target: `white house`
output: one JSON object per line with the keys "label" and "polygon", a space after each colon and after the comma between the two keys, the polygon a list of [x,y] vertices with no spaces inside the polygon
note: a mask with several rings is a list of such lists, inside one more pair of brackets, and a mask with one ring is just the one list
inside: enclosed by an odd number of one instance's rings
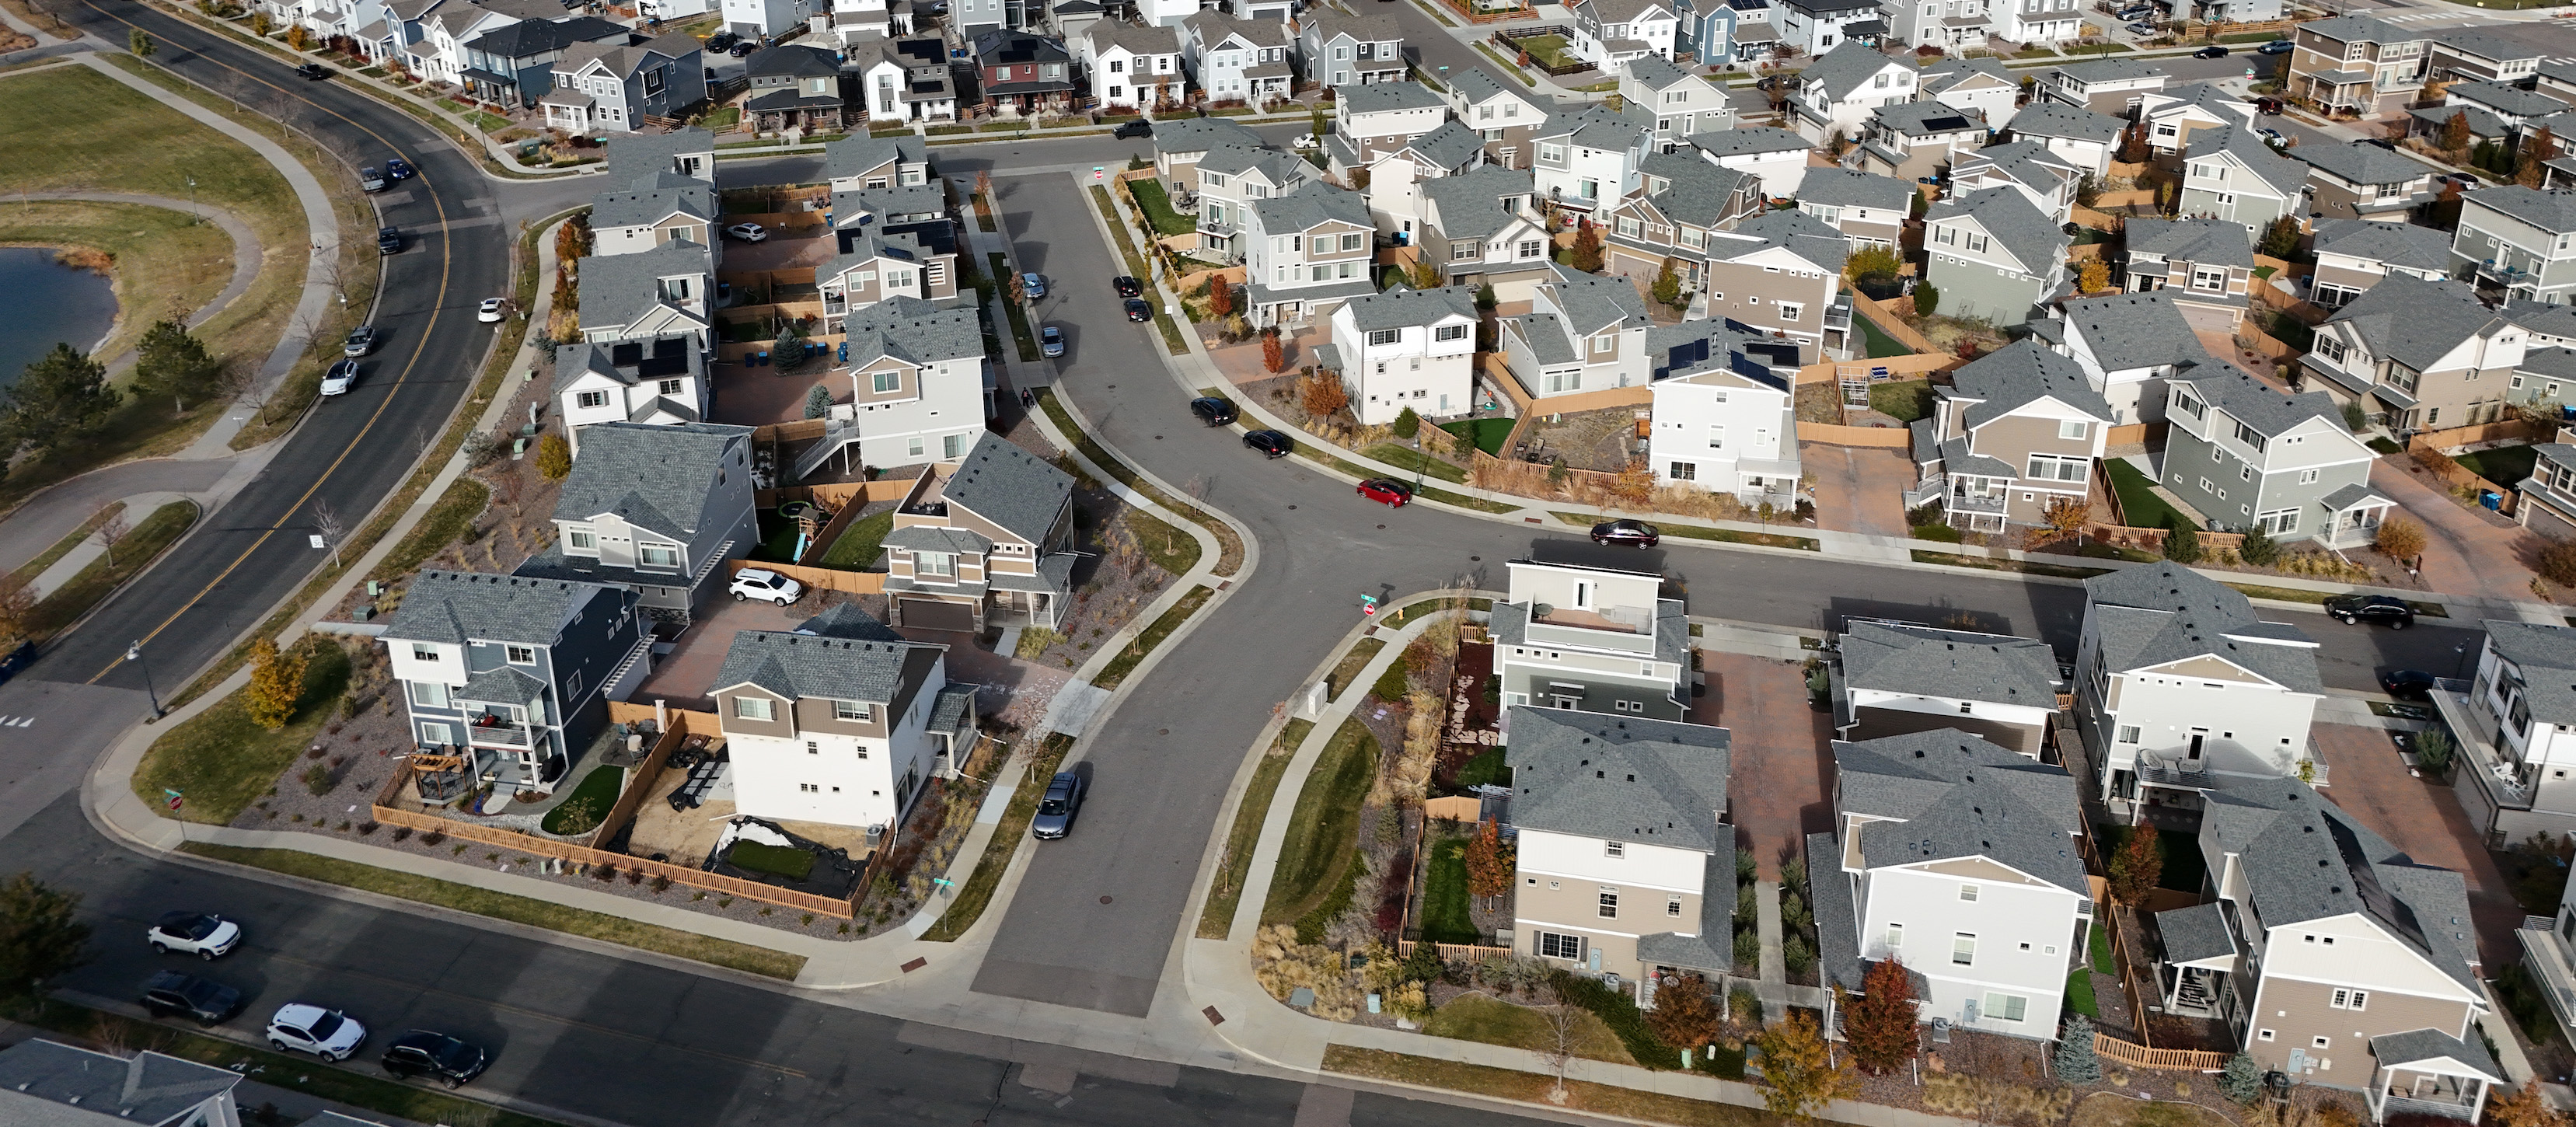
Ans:
{"label": "white house", "polygon": [[726,28],[742,35],[766,38],[805,28],[814,10],[813,0],[722,0],[721,12]]}
{"label": "white house", "polygon": [[611,421],[579,429],[580,451],[552,510],[556,543],[525,560],[514,572],[517,577],[608,584],[636,592],[639,612],[658,623],[685,629],[702,603],[717,596],[730,579],[723,562],[744,555],[759,543],[749,427],[674,420],[658,422]]}
{"label": "white house", "polygon": [[713,307],[714,259],[709,246],[675,238],[649,251],[584,258],[580,262],[579,326],[585,340],[597,343],[686,335],[702,348],[712,347],[708,335]]}
{"label": "white house", "polygon": [[1184,100],[1186,78],[1179,32],[1175,26],[1134,25],[1106,20],[1090,25],[1076,45],[1077,58],[1088,73],[1093,95],[1103,107],[1151,108]]}
{"label": "white house", "polygon": [[1840,661],[1829,665],[1835,729],[1840,739],[1858,741],[1951,729],[1977,736],[2034,762],[2042,759],[2057,714],[2058,662],[2053,648],[2040,640],[1893,621],[1854,619],[1838,640]]}
{"label": "white house", "polygon": [[1349,169],[1368,166],[1378,158],[1432,132],[1447,120],[1447,105],[1441,97],[1426,87],[1413,82],[1387,82],[1336,88],[1332,136],[1319,139],[1334,171],[1346,175]]}
{"label": "white house", "polygon": [[553,387],[561,421],[578,457],[584,427],[612,422],[672,424],[702,420],[710,402],[701,349],[687,336],[673,336],[652,340],[634,340],[603,345],[575,342],[558,346]]}
{"label": "white house", "polygon": [[2048,149],[2043,141],[2015,141],[1957,154],[1950,176],[1949,193],[1960,197],[1998,186],[2012,189],[2049,221],[2058,225],[2070,221],[2077,193],[2085,174],[2081,167]]}
{"label": "white house", "polygon": [[1696,134],[1687,139],[1704,159],[1721,167],[1748,173],[1758,178],[1760,192],[1771,199],[1789,199],[1798,195],[1814,144],[1799,134],[1773,127],[1740,127]]}
{"label": "white house", "polygon": [[1376,157],[1367,163],[1365,193],[1380,233],[1393,235],[1401,229],[1401,219],[1421,214],[1423,193],[1431,182],[1465,172],[1482,165],[1486,159],[1484,147],[1475,132],[1455,121],[1445,121],[1428,132],[1400,144],[1378,149]]}
{"label": "white house", "polygon": [[735,635],[711,688],[729,752],[729,772],[738,812],[751,817],[892,832],[930,778],[952,771],[974,740],[974,687],[947,682],[944,645],[907,641],[854,605],[842,604],[808,619],[793,630],[743,630]]}
{"label": "white house", "polygon": [[1648,329],[1646,344],[1650,365],[1652,414],[1648,457],[1660,483],[1729,494],[1748,506],[1794,507],[1800,471],[1792,395],[1798,358],[1795,346],[1780,350],[1771,338],[1738,332],[1721,321],[1704,320]]}
{"label": "white house", "polygon": [[799,455],[793,473],[780,475],[784,485],[837,458],[847,468],[909,466],[932,460],[952,461],[962,457],[983,431],[992,406],[991,365],[983,347],[980,312],[972,307],[943,309],[912,297],[895,295],[843,316],[840,323],[849,349],[845,360],[838,359],[828,387],[847,377],[850,397],[835,396],[824,437]]}
{"label": "white house", "polygon": [[1419,417],[1436,419],[1465,413],[1470,409],[1475,378],[1473,359],[1477,315],[1472,288],[1452,286],[1426,290],[1399,289],[1354,297],[1335,308],[1330,317],[1330,343],[1317,347],[1320,365],[1339,372],[1349,394],[1351,409],[1363,426],[1388,425],[1409,407]]}
{"label": "white house", "polygon": [[2124,126],[2118,118],[2053,101],[2035,100],[2013,115],[2007,127],[2015,141],[2034,141],[2096,178],[2107,174]]}
{"label": "white house", "polygon": [[1647,107],[1630,104],[1620,111],[1596,104],[1558,113],[1533,134],[1534,161],[1531,167],[1538,192],[1564,209],[1598,214],[1615,205],[1639,187],[1639,170],[1652,141],[1652,116]]}
{"label": "white house", "polygon": [[[1927,66],[1918,75],[1919,96],[1940,102],[1962,112],[1971,114],[1994,127],[2010,118],[2020,93],[2017,77],[1991,57],[1948,57]],[[1964,7],[1971,0],[1949,0]],[[1935,6],[1932,0],[1926,0],[1924,8]]]}
{"label": "white house", "polygon": [[1202,252],[1238,263],[1245,255],[1238,239],[1247,221],[1247,210],[1256,202],[1288,194],[1320,178],[1321,172],[1297,156],[1266,148],[1249,148],[1228,144],[1207,151],[1188,167],[1194,168],[1199,198],[1198,232]]}
{"label": "white house", "polygon": [[1573,18],[1572,53],[1605,73],[1618,73],[1626,64],[1641,57],[1671,58],[1679,19],[1673,8],[1657,0],[1574,0],[1567,6]]}
{"label": "white house", "polygon": [[1193,79],[1211,102],[1240,102],[1257,107],[1290,94],[1293,40],[1285,25],[1276,21],[1236,18],[1214,9],[1206,9],[1186,18],[1180,27],[1184,60]]}
{"label": "white house", "polygon": [[1881,107],[1904,104],[1916,100],[1915,70],[1909,63],[1857,40],[1847,40],[1814,60],[1793,78],[1797,85],[1789,105],[1791,126],[1810,142],[1821,145],[1837,135],[1856,139],[1874,112]]}
{"label": "white house", "polygon": [[2033,323],[2055,351],[2074,359],[2095,391],[2100,394],[2114,413],[2114,426],[2161,422],[2167,402],[2164,380],[2210,359],[2174,291],[2158,290],[2065,302],[2059,307],[2057,320]]}
{"label": "white house", "polygon": [[1282,196],[1248,202],[1243,211],[1242,238],[1251,321],[1263,325],[1298,323],[1330,313],[1339,302],[1378,291],[1372,273],[1375,224],[1363,196],[1317,180]]}
{"label": "white house", "polygon": [[2315,222],[2312,249],[2316,259],[2310,299],[2327,310],[2339,309],[2392,273],[2422,280],[2440,280],[2449,276],[2453,235],[2438,230],[2403,222],[2360,219],[2323,219]]}
{"label": "white house", "polygon": [[2457,736],[2463,774],[2475,775],[2475,800],[2465,803],[2478,830],[2521,841],[2534,833],[2564,834],[2576,829],[2576,627],[2488,619],[2473,678],[2467,681],[2445,680],[2430,694],[2450,731]]}
{"label": "white house", "polygon": [[2230,126],[2253,128],[2258,107],[2208,83],[2195,83],[2180,87],[2143,94],[2138,118],[2150,148],[2161,156],[2177,153],[2190,147],[2192,135],[2200,131]]}
{"label": "white house", "polygon": [[1677,721],[1686,715],[1690,674],[1688,625],[1681,600],[1662,597],[1660,574],[1517,558],[1508,562],[1510,600],[1493,606],[1494,668],[1506,709],[1521,705]]}

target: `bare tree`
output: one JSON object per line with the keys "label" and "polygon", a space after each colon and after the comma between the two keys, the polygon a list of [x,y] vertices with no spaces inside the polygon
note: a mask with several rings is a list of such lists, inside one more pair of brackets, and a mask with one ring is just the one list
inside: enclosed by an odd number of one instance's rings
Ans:
{"label": "bare tree", "polygon": [[326,502],[317,502],[314,511],[314,521],[315,535],[319,536],[332,553],[334,571],[341,568],[340,548],[348,532],[344,523],[334,509]]}
{"label": "bare tree", "polygon": [[1581,1011],[1559,999],[1540,1011],[1544,1024],[1543,1039],[1538,1054],[1552,1076],[1554,1083],[1548,1097],[1551,1102],[1561,1105],[1567,1102],[1566,1073],[1574,1056],[1574,1047],[1580,1026],[1579,1019]]}
{"label": "bare tree", "polygon": [[130,534],[132,528],[122,502],[112,502],[100,509],[96,515],[97,523],[95,533],[104,547],[107,561],[111,568],[116,566],[115,551],[116,545]]}

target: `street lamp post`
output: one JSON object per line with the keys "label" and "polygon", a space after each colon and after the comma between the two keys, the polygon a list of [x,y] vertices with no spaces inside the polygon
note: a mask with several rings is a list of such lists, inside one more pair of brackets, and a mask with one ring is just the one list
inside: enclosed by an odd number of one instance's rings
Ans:
{"label": "street lamp post", "polygon": [[154,687],[149,672],[149,668],[140,647],[140,641],[130,643],[125,659],[137,663],[142,670],[147,689],[147,696],[151,703],[152,712],[155,719],[162,718],[165,714],[157,699],[157,691]]}

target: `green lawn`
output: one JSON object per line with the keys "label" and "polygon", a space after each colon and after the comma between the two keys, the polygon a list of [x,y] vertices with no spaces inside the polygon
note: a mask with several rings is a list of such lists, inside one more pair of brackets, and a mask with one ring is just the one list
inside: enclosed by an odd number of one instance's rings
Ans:
{"label": "green lawn", "polygon": [[2109,927],[2098,921],[2089,928],[2089,951],[2092,968],[2115,974],[2114,955]]}
{"label": "green lawn", "polygon": [[1866,342],[1868,358],[1876,358],[1911,355],[1913,351],[1887,334],[1867,315],[1854,317],[1854,322],[1861,330]]}
{"label": "green lawn", "polygon": [[1502,418],[1481,418],[1455,421],[1440,426],[1451,434],[1473,433],[1477,448],[1490,455],[1499,457],[1515,426],[1516,420]]}
{"label": "green lawn", "polygon": [[[881,541],[892,529],[894,510],[888,510],[857,519],[848,524],[822,558],[821,566],[846,570],[865,570],[875,562],[881,551]],[[794,535],[791,521],[789,532]]]}
{"label": "green lawn", "polygon": [[592,769],[576,786],[566,799],[547,812],[541,823],[544,832],[561,836],[577,836],[597,826],[615,804],[621,792],[625,777],[625,769],[601,764]]}
{"label": "green lawn", "polygon": [[1364,667],[1386,644],[1385,639],[1371,637],[1361,639],[1346,652],[1328,679],[1328,700],[1338,699]]}
{"label": "green lawn", "polygon": [[1507,749],[1496,747],[1480,753],[1461,764],[1456,775],[1456,785],[1464,790],[1483,785],[1509,786],[1512,772],[1507,762]]}
{"label": "green lawn", "polygon": [[1516,39],[1514,44],[1527,52],[1533,63],[1550,68],[1578,65],[1582,61],[1570,55],[1570,44],[1566,37],[1559,35],[1543,35]]}
{"label": "green lawn", "polygon": [[[1010,300],[1006,286],[1002,302],[1021,362],[1037,362],[1041,357],[1028,317],[1027,311],[1019,301]],[[995,251],[987,253],[994,276],[998,279],[1007,279],[1012,271],[1004,252]]]}
{"label": "green lawn", "polygon": [[1206,940],[1227,938],[1239,906],[1253,852],[1280,782],[1295,753],[1313,727],[1313,721],[1293,718],[1284,725],[1273,746],[1262,758],[1237,807],[1218,876],[1204,904],[1196,935]]}
{"label": "green lawn", "polygon": [[2508,488],[2531,475],[2536,459],[2536,447],[2529,445],[2518,445],[2456,455],[2455,460],[2465,469],[2497,485]]}
{"label": "green lawn", "polygon": [[786,846],[777,846],[746,839],[737,839],[728,850],[725,857],[729,863],[744,870],[775,875],[800,883],[810,874],[814,859],[812,851]]}
{"label": "green lawn", "polygon": [[1904,424],[1928,417],[1936,398],[1929,380],[1904,380],[1876,383],[1871,386],[1869,394],[1872,409]]}
{"label": "green lawn", "polygon": [[1451,838],[1435,843],[1430,857],[1420,916],[1420,939],[1437,943],[1476,944],[1488,940],[1472,923],[1465,853],[1469,841],[1463,838]]}
{"label": "green lawn", "polygon": [[2123,514],[2129,526],[2147,528],[2164,528],[2169,519],[2184,525],[2191,523],[2151,490],[2152,483],[2143,472],[2125,460],[2105,458],[2101,463],[2112,489],[2117,493]]}
{"label": "green lawn", "polygon": [[2385,436],[2369,438],[2367,445],[2376,452],[2383,455],[2391,455],[2403,452],[2404,448]]}
{"label": "green lawn", "polygon": [[1319,755],[1299,790],[1291,820],[1281,846],[1261,917],[1264,924],[1294,922],[1323,901],[1355,861],[1360,806],[1374,776],[1379,758],[1379,744],[1356,717],[1346,720]]}
{"label": "green lawn", "polygon": [[1192,233],[1197,230],[1195,218],[1181,215],[1173,210],[1166,191],[1158,180],[1142,179],[1128,182],[1135,202],[1159,235],[1169,236]]}
{"label": "green lawn", "polygon": [[2083,1015],[2089,1019],[2098,1019],[2100,1015],[2091,980],[2092,973],[2089,969],[2079,968],[2069,973],[2065,988],[2065,1009]]}
{"label": "green lawn", "polygon": [[713,132],[724,132],[732,130],[740,123],[741,111],[739,107],[730,106],[712,110],[707,113],[700,125]]}
{"label": "green lawn", "polygon": [[[1482,994],[1464,994],[1433,1012],[1423,1029],[1429,1035],[1539,1051],[1553,1038],[1543,1012]],[[1619,1039],[1597,1015],[1577,1010],[1574,1056],[1629,1065],[1634,1060]]]}
{"label": "green lawn", "polygon": [[1464,484],[1467,475],[1463,468],[1395,442],[1386,442],[1371,446],[1364,451],[1365,455],[1377,461],[1445,481]]}
{"label": "green lawn", "polygon": [[[245,808],[271,790],[335,710],[351,676],[347,653],[337,644],[315,640],[305,646],[308,659],[298,710],[285,726],[272,732],[252,722],[239,691],[159,736],[129,781],[136,794],[155,809],[167,809],[166,789],[183,793],[183,807],[169,815],[187,822],[227,825]],[[380,708],[402,708],[398,699],[378,703]]]}
{"label": "green lawn", "polygon": [[1187,574],[1202,557],[1202,549],[1197,539],[1143,509],[1129,508],[1121,518],[1136,538],[1139,546],[1156,564],[1169,574],[1176,577]]}

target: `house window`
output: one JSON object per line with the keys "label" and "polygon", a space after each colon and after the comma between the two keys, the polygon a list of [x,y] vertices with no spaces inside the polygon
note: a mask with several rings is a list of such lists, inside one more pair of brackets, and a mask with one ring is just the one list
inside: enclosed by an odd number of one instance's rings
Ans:
{"label": "house window", "polygon": [[409,694],[412,704],[422,707],[443,708],[452,707],[447,685],[431,682],[409,682]]}
{"label": "house window", "polygon": [[1536,932],[1537,953],[1540,957],[1572,961],[1580,961],[1583,955],[1583,944],[1580,936],[1545,932]]}
{"label": "house window", "polygon": [[1960,933],[1955,935],[1951,960],[1954,965],[1973,965],[1977,939],[1975,935]]}
{"label": "house window", "polygon": [[668,396],[681,394],[683,389],[683,381],[679,379],[663,379],[657,383],[657,394]]}
{"label": "house window", "polygon": [[881,371],[872,374],[872,388],[874,393],[881,394],[892,393],[899,390],[901,381],[900,373],[895,371]]}
{"label": "house window", "polygon": [[2059,437],[2064,440],[2080,441],[2089,438],[2089,422],[2082,420],[2060,420]]}
{"label": "house window", "polygon": [[2014,1022],[2019,1022],[2025,1019],[2028,1002],[2027,997],[1990,992],[1984,995],[1984,1016],[1990,1019]]}
{"label": "house window", "polygon": [[1523,260],[1535,259],[1541,256],[1542,240],[1524,240],[1519,243],[1516,249],[1516,258]]}
{"label": "house window", "polygon": [[1893,951],[1901,948],[1903,940],[1903,925],[1899,923],[1889,923],[1886,928],[1885,939],[1886,946]]}
{"label": "house window", "polygon": [[510,645],[505,647],[505,658],[510,664],[521,665],[534,665],[536,661],[535,649],[531,646]]}
{"label": "house window", "polygon": [[431,646],[416,643],[413,647],[413,660],[428,662],[435,662],[441,660],[441,655],[437,649]]}
{"label": "house window", "polygon": [[1434,340],[1443,342],[1463,340],[1467,338],[1468,326],[1462,325],[1437,326],[1434,333]]}
{"label": "house window", "polygon": [[577,393],[576,400],[578,408],[593,409],[605,407],[608,401],[607,394],[603,391],[586,391]]}
{"label": "house window", "polygon": [[1695,480],[1696,474],[1696,463],[1677,461],[1670,463],[1668,477],[1675,480]]}
{"label": "house window", "polygon": [[2365,1009],[2369,991],[2344,989],[2339,988],[2332,991],[2330,1004],[2332,1008],[2360,1011]]}
{"label": "house window", "polygon": [[764,698],[745,696],[735,698],[734,714],[737,718],[763,722],[774,720],[773,702]]}
{"label": "house window", "polygon": [[2116,741],[2123,744],[2134,744],[2139,742],[2142,734],[2140,726],[2135,725],[2121,725],[2117,727]]}
{"label": "house window", "polygon": [[1368,333],[1367,343],[1372,346],[1387,346],[1397,344],[1401,336],[1401,330],[1373,330]]}
{"label": "house window", "polygon": [[1364,245],[1367,236],[1359,233],[1348,233],[1340,236],[1339,243],[1339,249],[1344,252],[1360,250]]}
{"label": "house window", "polygon": [[1615,334],[1605,333],[1592,338],[1591,350],[1595,355],[1611,353],[1615,345]]}
{"label": "house window", "polygon": [[2029,459],[2026,476],[2035,480],[2080,483],[2086,481],[2089,473],[2089,462],[2083,459],[2038,455],[2034,455]]}
{"label": "house window", "polygon": [[1776,302],[1775,306],[1779,312],[1779,319],[1784,322],[1794,322],[1799,320],[1803,304],[1787,302]]}
{"label": "house window", "polygon": [[1597,913],[1600,918],[1617,918],[1619,895],[1618,891],[1605,889],[1597,894]]}
{"label": "house window", "polygon": [[420,726],[421,739],[423,743],[433,745],[445,745],[453,742],[448,724],[424,721]]}
{"label": "house window", "polygon": [[922,551],[914,553],[916,573],[920,575],[944,577],[953,576],[955,553]]}
{"label": "house window", "polygon": [[1604,845],[1604,856],[1610,858],[1624,858],[1624,843],[1617,841],[1607,841]]}
{"label": "house window", "polygon": [[810,740],[805,742],[805,747],[809,755],[819,755],[819,742]]}
{"label": "house window", "polygon": [[817,784],[801,783],[798,786],[800,792],[811,794],[819,793],[820,788]]}
{"label": "house window", "polygon": [[1668,897],[1667,909],[1666,913],[1668,917],[1680,917],[1683,912],[1683,903],[1680,897]]}
{"label": "house window", "polygon": [[943,458],[947,460],[955,460],[961,458],[964,450],[964,434],[951,434],[942,437]]}
{"label": "house window", "polygon": [[1711,425],[1708,429],[1707,445],[1711,449],[1724,449],[1724,425]]}
{"label": "house window", "polygon": [[676,549],[668,546],[642,545],[638,549],[639,560],[644,566],[661,567],[676,567],[678,563],[678,553]]}
{"label": "house window", "polygon": [[834,700],[833,705],[835,720],[867,722],[873,719],[872,705],[862,702],[847,700]]}
{"label": "house window", "polygon": [[1958,898],[1961,902],[1974,903],[1979,900],[1979,886],[1972,884],[1961,884],[1958,890]]}

